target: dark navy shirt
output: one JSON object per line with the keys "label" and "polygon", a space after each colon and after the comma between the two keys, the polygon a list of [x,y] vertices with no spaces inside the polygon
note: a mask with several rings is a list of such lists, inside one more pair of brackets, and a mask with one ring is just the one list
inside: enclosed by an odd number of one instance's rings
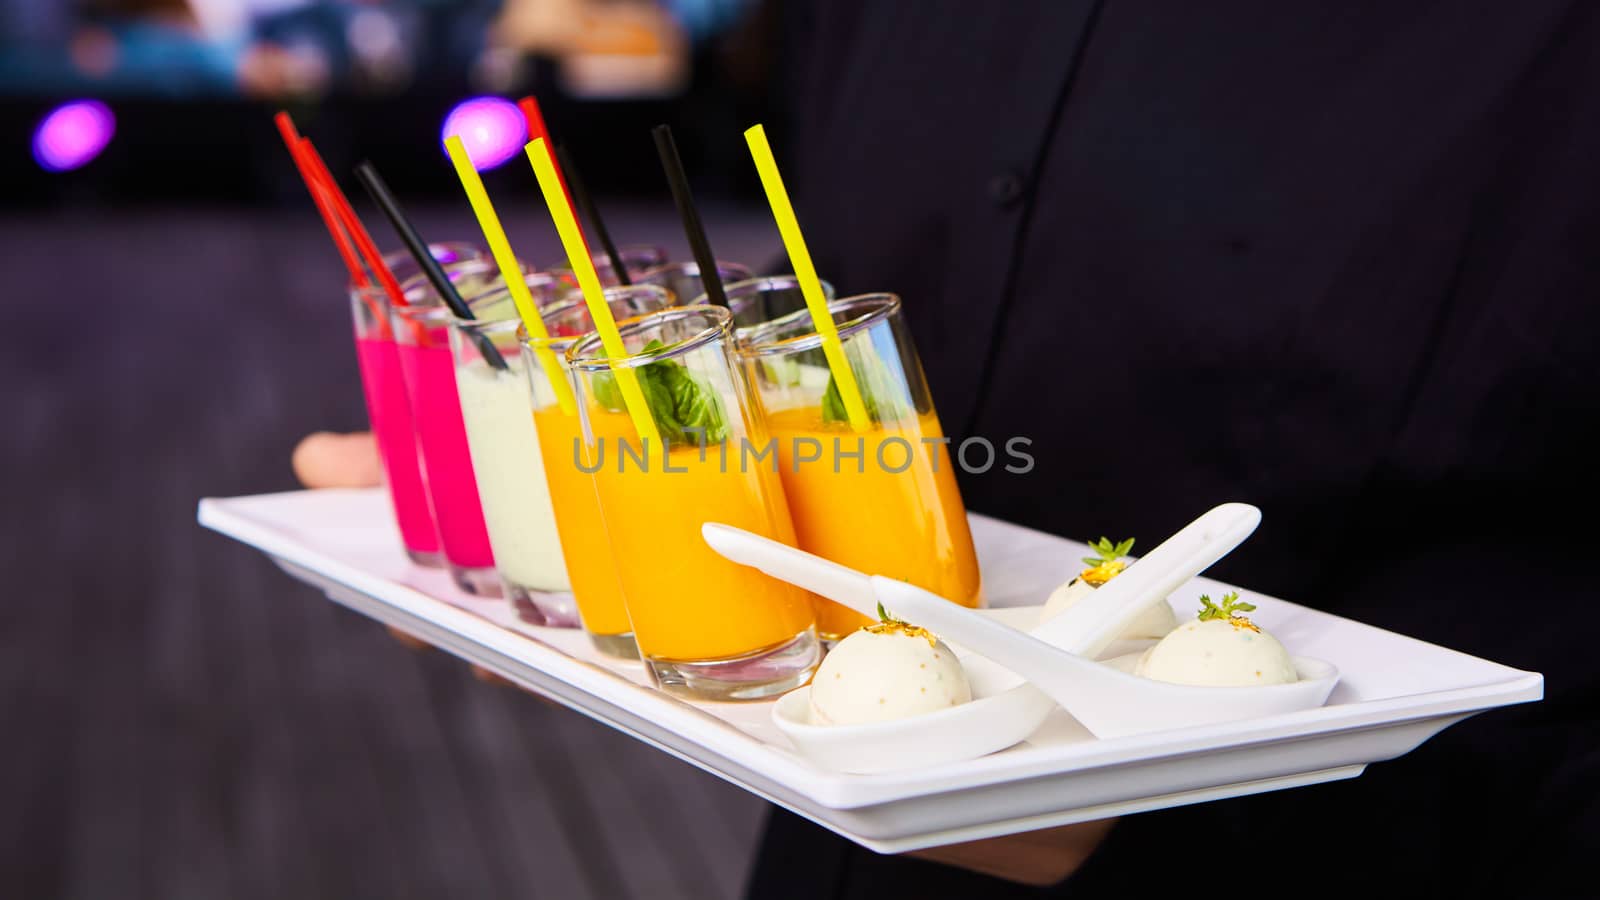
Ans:
{"label": "dark navy shirt", "polygon": [[[790,4],[784,37],[792,180],[799,214],[821,271],[845,294],[886,289],[901,293],[945,429],[955,436],[1030,437],[1037,468],[1022,476],[995,470],[962,481],[969,508],[1076,538],[1137,536],[1152,544],[1218,501],[1245,500],[1264,509],[1264,525],[1213,573],[1271,594],[1548,675],[1544,703],[1483,715],[1352,781],[1124,818],[1083,871],[1043,896],[1110,896],[1160,885],[1201,891],[1250,885],[1254,865],[1285,891],[1359,890],[1384,896],[1600,896],[1600,882],[1563,882],[1600,851],[1600,671],[1591,642],[1600,607],[1591,569],[1600,432],[1600,5],[1584,2],[994,1],[816,2]],[[750,886],[755,897],[1007,896],[1018,887],[929,863],[878,856],[779,813]]]}

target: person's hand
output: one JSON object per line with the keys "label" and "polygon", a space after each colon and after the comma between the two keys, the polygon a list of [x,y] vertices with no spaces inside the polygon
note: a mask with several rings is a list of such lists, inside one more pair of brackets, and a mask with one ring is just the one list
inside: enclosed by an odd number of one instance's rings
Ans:
{"label": "person's hand", "polygon": [[352,487],[373,487],[382,483],[383,473],[375,441],[371,432],[340,434],[328,432],[316,432],[302,439],[293,451],[292,466],[296,476],[302,484],[309,488]]}
{"label": "person's hand", "polygon": [[910,853],[916,858],[967,869],[982,874],[1035,886],[1044,886],[1058,883],[1076,871],[1102,842],[1117,820],[1105,819],[1007,836],[944,846]]}

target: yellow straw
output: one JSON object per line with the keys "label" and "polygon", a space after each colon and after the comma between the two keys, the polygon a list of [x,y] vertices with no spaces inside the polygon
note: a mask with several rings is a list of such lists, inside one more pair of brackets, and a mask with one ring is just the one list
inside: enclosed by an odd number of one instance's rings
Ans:
{"label": "yellow straw", "polygon": [[[537,306],[531,295],[500,221],[475,167],[471,162],[459,136],[451,135],[445,141],[446,148],[510,294],[518,314],[530,337],[546,341],[549,336]],[[535,352],[557,396],[560,407],[565,414],[576,414],[576,409],[569,382],[550,348],[535,343]]]}
{"label": "yellow straw", "polygon": [[856,431],[867,431],[871,425],[853,373],[848,363],[832,316],[762,126],[758,124],[745,132],[745,136],[815,328],[821,339],[824,352],[851,426]]}
{"label": "yellow straw", "polygon": [[[525,146],[553,220],[607,356],[612,360],[620,360],[628,356],[597,275],[544,139],[539,137]],[[646,448],[662,445],[653,417],[633,369],[616,366],[613,371],[627,409]]]}

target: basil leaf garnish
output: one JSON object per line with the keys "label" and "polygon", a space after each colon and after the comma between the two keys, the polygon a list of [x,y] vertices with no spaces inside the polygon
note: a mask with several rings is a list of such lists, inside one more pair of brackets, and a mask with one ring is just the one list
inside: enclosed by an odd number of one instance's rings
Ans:
{"label": "basil leaf garnish", "polygon": [[[910,409],[903,385],[893,374],[868,341],[859,340],[845,345],[845,355],[849,362],[869,418],[873,423],[894,422],[904,417]],[[835,380],[831,374],[821,400],[821,412],[825,424],[848,423],[848,416]]]}
{"label": "basil leaf garnish", "polygon": [[[685,365],[675,360],[660,360],[635,369],[642,392],[662,439],[668,447],[719,443],[728,437],[725,407],[719,394],[705,379],[690,372]],[[593,391],[597,402],[609,411],[625,412],[625,404],[613,373],[601,371],[592,378]],[[651,353],[666,345],[653,339],[640,352]]]}

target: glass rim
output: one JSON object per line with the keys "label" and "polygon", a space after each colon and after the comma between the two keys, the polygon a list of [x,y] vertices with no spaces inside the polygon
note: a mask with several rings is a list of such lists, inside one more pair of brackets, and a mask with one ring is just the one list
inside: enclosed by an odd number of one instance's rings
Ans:
{"label": "glass rim", "polygon": [[[644,243],[618,245],[617,252],[620,257],[625,257],[631,254],[644,254],[670,261],[666,249],[659,245]],[[572,272],[570,259],[564,257],[557,262],[546,267],[544,271],[555,272]],[[610,267],[609,255],[602,250],[597,252],[591,251],[591,263],[598,265],[603,263],[606,267]],[[666,264],[664,263],[654,263],[650,268]]]}
{"label": "glass rim", "polygon": [[[660,285],[646,284],[616,285],[603,288],[602,293],[609,305],[615,294],[618,299],[638,294],[660,295],[665,302],[657,312],[678,308],[672,302],[675,298],[670,290]],[[536,338],[524,333],[519,336],[519,342],[533,350],[548,349],[560,353],[573,344],[596,333],[593,329],[575,335],[554,335],[543,338]],[[587,302],[579,292],[569,292],[553,305],[541,310],[541,320],[548,323],[552,319],[570,314],[574,309],[581,308],[587,311]],[[619,328],[623,323],[652,313],[643,313],[618,322]]]}
{"label": "glass rim", "polygon": [[[674,270],[699,278],[701,271],[698,261],[691,259],[687,260],[669,261],[655,265],[641,272],[637,277],[642,280],[650,278],[660,272]],[[754,270],[745,264],[719,259],[714,262],[720,275],[724,270],[732,271],[739,270],[749,273],[754,278]]]}
{"label": "glass rim", "polygon": [[[407,278],[400,285],[402,295],[410,305],[442,305],[443,301],[438,295],[426,273],[419,272]],[[495,277],[501,275],[496,261],[484,258],[475,258],[448,264],[451,268],[445,271],[454,284],[457,273],[477,274],[486,272]],[[525,276],[536,271],[525,269]],[[526,265],[518,260],[519,265]]]}
{"label": "glass rim", "polygon": [[[430,298],[422,302],[415,302],[402,306],[389,305],[390,312],[409,321],[434,327],[447,327],[461,321],[489,324],[510,320],[516,316],[505,319],[479,320],[461,320],[437,294],[432,294]],[[467,302],[470,309],[483,295]]]}
{"label": "glass rim", "polygon": [[579,371],[592,372],[637,368],[656,362],[682,355],[718,340],[729,340],[732,336],[732,314],[726,308],[698,305],[672,307],[630,318],[617,323],[618,332],[625,338],[631,333],[661,322],[698,317],[709,319],[709,324],[692,335],[653,351],[635,353],[615,360],[604,355],[586,356],[583,351],[593,348],[605,352],[597,331],[581,336],[566,350],[566,362],[569,368]]}
{"label": "glass rim", "polygon": [[[435,248],[444,248],[458,254],[458,258],[448,261],[440,261],[442,265],[451,265],[467,261],[486,258],[486,250],[468,241],[429,241],[427,245],[431,253]],[[401,247],[382,255],[383,262],[392,268],[396,264],[414,261],[408,249]],[[434,259],[438,260],[437,254]]]}
{"label": "glass rim", "polygon": [[[659,294],[672,299],[672,292],[667,287],[651,284],[634,284],[632,285],[616,285],[603,287],[602,296],[609,302],[613,299],[613,295],[624,297],[636,294]],[[587,301],[579,290],[567,292],[552,305],[541,310],[541,320],[548,319],[569,313],[572,309],[580,307],[587,308]]]}
{"label": "glass rim", "polygon": [[346,292],[349,299],[354,303],[363,303],[363,295],[370,297],[379,301],[385,309],[393,305],[385,288],[374,280],[364,285],[358,285],[352,282],[347,287]]}
{"label": "glass rim", "polygon": [[426,324],[447,325],[454,316],[442,301],[422,303],[414,303],[403,306],[390,305],[390,309],[393,315],[401,317],[408,321]]}
{"label": "glass rim", "polygon": [[[576,306],[583,306],[587,304],[581,286],[570,284],[559,277],[553,276],[556,283],[564,288],[551,306],[547,308],[550,312],[566,312]],[[622,288],[636,288],[643,287],[657,289],[665,293],[668,306],[680,306],[676,293],[664,285],[643,283],[641,274],[631,284],[625,285],[617,284],[601,286],[603,294]]]}
{"label": "glass rim", "polygon": [[[798,277],[790,272],[770,275],[760,275],[724,284],[724,294],[731,298],[735,294],[757,293],[767,290],[790,290],[799,289],[800,283]],[[709,304],[709,298],[707,293],[702,292],[687,305]],[[834,290],[834,286],[825,279],[818,279],[825,295]]]}
{"label": "glass rim", "polygon": [[522,325],[521,316],[514,314],[505,318],[487,320],[479,319],[467,320],[456,317],[452,314],[449,324],[453,328],[466,333],[491,334],[507,330],[514,331]]}
{"label": "glass rim", "polygon": [[[809,332],[782,339],[770,339],[771,334],[791,325],[798,320],[810,321],[810,309],[800,309],[776,319],[740,330],[738,352],[742,355],[759,357],[790,354],[820,348],[823,340],[813,325]],[[874,292],[831,300],[828,304],[829,313],[850,313],[863,306],[862,312],[835,324],[841,340],[885,320],[899,311],[901,306],[900,296],[891,292]]]}
{"label": "glass rim", "polygon": [[[427,243],[431,253],[436,248],[446,248],[459,257],[448,262],[441,261],[441,265],[456,265],[486,258],[486,251],[467,241],[436,241]],[[402,247],[381,254],[382,263],[391,270],[402,264],[414,263],[414,259],[406,248]],[[384,294],[387,301],[386,292],[377,278],[370,278],[367,289]],[[353,281],[350,285],[351,290],[358,290]],[[365,258],[362,267],[366,267]]]}
{"label": "glass rim", "polygon": [[[516,309],[510,287],[502,286],[476,296],[466,302],[469,309],[475,310],[480,306],[488,306],[505,302],[511,303],[513,310],[510,315],[496,319],[463,319],[450,310],[434,292],[431,296],[432,302],[425,305],[432,307],[443,307],[449,312],[453,325],[471,330],[492,330],[488,326],[509,321],[520,321],[520,310]],[[523,281],[529,288],[540,288],[560,284],[559,280],[548,272],[531,271],[524,274]],[[540,307],[534,298],[542,319],[548,310],[567,306],[563,301],[551,306]]]}

